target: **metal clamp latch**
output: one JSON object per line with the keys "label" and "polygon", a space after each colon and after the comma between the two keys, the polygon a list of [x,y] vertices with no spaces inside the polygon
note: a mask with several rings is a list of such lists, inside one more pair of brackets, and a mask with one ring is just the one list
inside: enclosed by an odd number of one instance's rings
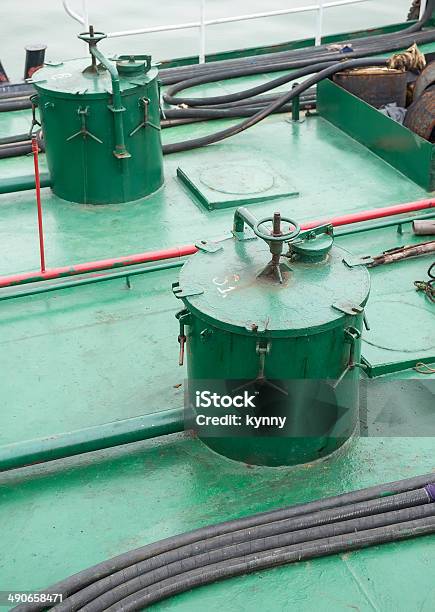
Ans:
{"label": "metal clamp latch", "polygon": [[66,139],[68,141],[72,140],[81,135],[84,139],[88,136],[98,143],[103,144],[103,141],[91,133],[87,128],[86,119],[89,115],[89,107],[88,106],[84,107],[79,107],[77,111],[81,121],[81,129]]}
{"label": "metal clamp latch", "polygon": [[183,309],[176,314],[176,318],[178,319],[180,328],[179,329],[178,342],[180,346],[179,355],[179,366],[182,366],[184,363],[184,358],[186,339],[185,330],[185,326],[189,324],[190,320],[190,313],[187,309]]}

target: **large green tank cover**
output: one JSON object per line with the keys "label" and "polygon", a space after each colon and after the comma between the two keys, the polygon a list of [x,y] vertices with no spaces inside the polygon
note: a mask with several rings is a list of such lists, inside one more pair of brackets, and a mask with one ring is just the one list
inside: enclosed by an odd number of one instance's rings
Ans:
{"label": "large green tank cover", "polygon": [[[90,204],[107,204],[136,200],[154,192],[163,184],[163,168],[160,131],[160,114],[158,76],[158,69],[151,66],[151,58],[147,56],[122,56],[115,60],[108,60],[98,50],[94,42],[91,51],[92,59],[77,59],[64,62],[48,63],[36,73],[33,81],[37,92],[36,103],[39,108],[44,135],[47,159],[54,193],[65,200]],[[99,41],[104,35],[93,38],[88,33],[84,39]]]}
{"label": "large green tank cover", "polygon": [[[215,451],[230,458],[249,463],[273,466],[303,463],[323,457],[340,447],[352,434],[357,424],[359,403],[358,394],[363,318],[370,287],[369,273],[363,265],[353,266],[347,252],[333,244],[332,226],[327,226],[301,233],[296,222],[276,216],[258,222],[247,209],[237,209],[235,216],[233,235],[216,243],[198,243],[199,250],[182,268],[173,293],[184,302],[185,309],[178,313],[180,328],[180,364],[186,351],[188,371],[187,414],[200,438]],[[255,398],[255,406],[244,406],[242,411],[235,404],[226,409],[218,402],[201,412],[196,400],[205,392],[204,397],[240,394],[248,389]],[[246,421],[247,427],[240,428],[244,415],[262,419],[262,427],[251,427],[252,421]],[[231,427],[219,420],[206,420],[207,416],[231,418]],[[268,222],[273,222],[273,232],[267,229]],[[213,426],[215,422],[224,425],[219,429]],[[279,430],[271,426],[279,421]],[[245,230],[245,224],[251,225],[252,230]]]}
{"label": "large green tank cover", "polygon": [[370,284],[368,272],[364,266],[349,267],[344,260],[350,255],[340,247],[332,247],[323,262],[309,263],[296,257],[283,264],[283,284],[278,283],[275,278],[261,275],[270,258],[267,245],[260,239],[241,241],[231,238],[217,244],[218,250],[207,249],[207,244],[183,266],[179,278],[180,289],[184,295],[183,300],[190,311],[204,321],[224,330],[244,335],[252,335],[253,331],[267,337],[289,337],[314,334],[335,327],[349,315],[337,305],[343,304],[363,306],[367,300]]}

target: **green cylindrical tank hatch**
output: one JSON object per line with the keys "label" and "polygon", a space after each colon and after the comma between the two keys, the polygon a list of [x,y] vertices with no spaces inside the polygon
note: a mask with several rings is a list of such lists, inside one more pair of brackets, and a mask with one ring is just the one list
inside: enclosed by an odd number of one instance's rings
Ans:
{"label": "green cylindrical tank hatch", "polygon": [[180,363],[186,353],[188,373],[187,413],[200,438],[213,450],[232,459],[248,463],[273,466],[300,464],[320,458],[339,448],[353,433],[357,424],[359,407],[359,368],[364,308],[369,295],[370,279],[365,267],[353,263],[345,250],[333,245],[333,226],[324,226],[302,233],[295,221],[278,216],[258,222],[246,209],[237,209],[232,237],[217,243],[200,243],[198,252],[184,265],[173,291],[186,307],[177,315],[180,323]]}
{"label": "green cylindrical tank hatch", "polygon": [[163,184],[163,167],[160,128],[160,114],[158,70],[151,66],[151,56],[124,56],[109,61],[95,46],[105,35],[93,31],[79,36],[90,45],[91,58],[47,64],[35,74],[34,84],[37,92],[35,103],[39,108],[45,142],[47,161],[52,181],[52,190],[59,197],[70,201],[88,204],[107,204],[131,201],[150,195]]}

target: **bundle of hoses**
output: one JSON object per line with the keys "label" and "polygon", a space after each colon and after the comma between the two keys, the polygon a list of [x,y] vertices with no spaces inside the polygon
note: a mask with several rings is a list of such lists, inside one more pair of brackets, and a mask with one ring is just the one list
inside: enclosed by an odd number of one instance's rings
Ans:
{"label": "bundle of hoses", "polygon": [[[308,104],[312,103],[312,87],[322,80],[343,69],[377,65],[385,65],[386,59],[370,58],[363,58],[340,62],[315,64],[275,79],[268,83],[238,93],[206,99],[184,98],[193,107],[201,102],[207,105],[202,108],[195,108],[182,111],[182,118],[178,113],[177,109],[171,109],[164,111],[164,119],[197,119],[205,117],[212,118],[218,114],[218,118],[240,116],[240,112],[247,114],[248,118],[234,126],[207,136],[183,142],[163,145],[163,153],[168,154],[197,148],[214,143],[239,133],[255,125],[267,117],[279,111],[297,97],[305,92],[309,92],[303,103]],[[209,77],[200,77],[183,82],[170,88],[164,96],[166,102],[180,102],[173,94],[200,82],[210,82],[216,79],[216,75]],[[271,90],[281,85],[307,75],[313,75],[284,94],[265,98],[258,95]],[[242,100],[248,100],[247,105],[239,105]],[[232,105],[232,108],[222,108],[222,104],[228,106]],[[213,104],[219,107],[210,108]]]}
{"label": "bundle of hoses", "polygon": [[83,612],[140,610],[166,598],[216,581],[282,565],[382,544],[435,533],[435,472],[425,475],[306,503],[275,510],[205,527],[136,549],[90,568],[57,583],[40,594],[60,593],[64,601],[53,606],[42,603],[25,603],[13,609],[17,612],[30,612],[50,607],[57,612],[79,610]]}
{"label": "bundle of hoses", "polygon": [[[166,69],[160,70],[160,79],[163,85],[174,85],[164,96],[165,102],[178,108],[162,109],[163,128],[177,125],[213,119],[247,117],[247,120],[227,130],[198,139],[162,146],[165,154],[183,151],[208,145],[241,132],[272,114],[291,111],[291,101],[301,94],[301,109],[309,109],[315,107],[315,92],[310,88],[339,70],[354,67],[377,65],[377,60],[367,60],[368,56],[402,49],[414,43],[422,44],[435,41],[435,30],[420,31],[431,20],[435,8],[435,0],[429,0],[422,18],[411,26],[399,32],[355,39],[341,43],[344,50],[350,45],[352,50],[344,52],[326,45],[283,52],[260,55],[234,60],[219,61],[203,65]],[[196,85],[252,75],[285,70],[295,71],[260,87],[230,95],[204,99],[174,97],[175,93]],[[286,94],[260,97],[260,94],[307,75],[318,73],[301,86]],[[6,97],[12,93],[0,93],[0,110],[12,110],[10,104],[15,102]],[[20,109],[25,98],[15,99]],[[349,58],[357,63],[349,64],[345,61]]]}
{"label": "bundle of hoses", "polygon": [[[29,154],[32,152],[32,135],[28,133],[24,133],[13,136],[0,138],[0,159],[5,158]],[[44,143],[41,130],[37,130],[34,135],[37,137],[38,146],[40,151],[45,151]]]}

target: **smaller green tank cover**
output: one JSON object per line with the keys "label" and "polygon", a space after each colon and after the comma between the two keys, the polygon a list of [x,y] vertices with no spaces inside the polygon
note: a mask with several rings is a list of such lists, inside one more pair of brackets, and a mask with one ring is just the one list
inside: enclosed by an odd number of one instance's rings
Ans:
{"label": "smaller green tank cover", "polygon": [[[142,198],[156,191],[163,184],[163,168],[160,131],[160,116],[158,70],[145,61],[139,60],[111,62],[118,70],[123,111],[113,107],[112,83],[109,71],[99,64],[97,73],[89,70],[90,58],[62,62],[47,64],[35,74],[34,81],[45,141],[47,160],[52,180],[52,188],[55,194],[66,200],[90,204],[105,204],[125,202]],[[116,141],[115,124],[117,112],[122,118],[125,145],[128,155],[119,159],[115,154]]]}

